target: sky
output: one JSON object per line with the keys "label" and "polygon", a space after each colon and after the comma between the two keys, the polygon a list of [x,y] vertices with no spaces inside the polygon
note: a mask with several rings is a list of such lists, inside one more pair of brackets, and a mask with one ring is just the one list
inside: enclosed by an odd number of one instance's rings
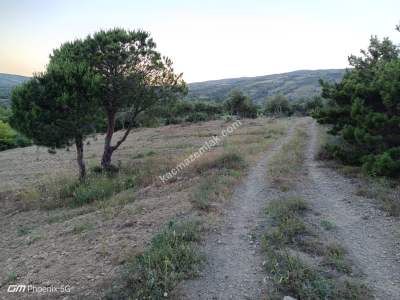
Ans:
{"label": "sky", "polygon": [[400,39],[400,33],[393,30],[400,20],[400,0],[334,0],[248,0],[244,1],[208,0],[197,1],[185,0],[115,0],[111,1],[97,0],[40,0],[0,0],[0,73],[28,75],[45,70],[49,55],[52,51],[66,41],[82,38],[101,29],[120,27],[131,30],[142,29],[150,32],[156,43],[159,51],[172,59],[176,72],[183,72],[184,79],[188,82],[279,73],[303,69],[346,68],[348,55],[359,53],[359,50],[367,47],[370,36],[388,37],[397,43]]}

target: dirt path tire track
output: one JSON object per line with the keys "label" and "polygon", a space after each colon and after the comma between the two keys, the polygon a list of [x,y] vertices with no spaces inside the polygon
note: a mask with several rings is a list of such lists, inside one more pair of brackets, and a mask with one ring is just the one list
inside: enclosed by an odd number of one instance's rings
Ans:
{"label": "dirt path tire track", "polygon": [[203,300],[214,299],[262,299],[266,295],[265,290],[268,286],[268,282],[264,279],[266,275],[262,266],[262,257],[259,240],[252,241],[250,237],[257,227],[263,223],[263,210],[268,200],[275,197],[275,189],[268,188],[267,171],[267,165],[269,160],[279,148],[291,138],[294,126],[292,126],[285,137],[280,139],[249,172],[247,177],[236,189],[233,195],[230,206],[226,209],[224,222],[219,231],[211,234],[207,237],[203,251],[207,258],[207,264],[199,278],[185,282],[179,289],[177,299],[199,299]]}
{"label": "dirt path tire track", "polygon": [[355,186],[350,179],[343,177],[333,170],[325,167],[322,163],[315,160],[318,138],[318,131],[314,121],[310,126],[310,142],[306,151],[305,167],[307,175],[299,191],[312,206],[312,210],[317,213],[314,223],[324,219],[333,221],[337,227],[334,233],[335,237],[349,251],[349,256],[356,266],[360,268],[365,277],[365,281],[372,290],[376,299],[400,299],[400,225],[398,220],[385,216],[385,213],[375,207],[371,200],[355,195]]}

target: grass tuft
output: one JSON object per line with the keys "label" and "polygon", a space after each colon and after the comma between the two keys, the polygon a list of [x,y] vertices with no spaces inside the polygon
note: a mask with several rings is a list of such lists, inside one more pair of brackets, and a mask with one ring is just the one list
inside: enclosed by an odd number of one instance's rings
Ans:
{"label": "grass tuft", "polygon": [[276,199],[270,202],[266,210],[267,214],[276,222],[281,222],[284,220],[297,215],[307,209],[307,204],[301,197],[295,197],[291,196],[293,197],[289,197],[281,199]]}
{"label": "grass tuft", "polygon": [[190,199],[193,206],[198,209],[207,211],[211,209],[212,203],[218,201],[218,200],[227,198],[230,194],[232,189],[231,189],[241,176],[240,171],[230,170],[224,174],[207,177],[202,178],[200,182],[194,190]]}
{"label": "grass tuft", "polygon": [[246,165],[243,156],[237,153],[231,152],[225,152],[218,156],[209,156],[205,158],[201,161],[195,166],[196,171],[200,174],[206,172],[211,169],[215,169],[222,170],[226,169],[235,170],[239,170],[243,169]]}
{"label": "grass tuft", "polygon": [[[332,243],[325,247],[318,239],[309,235],[306,226],[301,217],[307,206],[303,199],[296,197],[290,197],[272,201],[267,207],[266,212],[271,220],[271,224],[264,236],[263,241],[263,247],[266,257],[264,266],[271,275],[271,277],[279,293],[292,296],[298,299],[367,299],[369,296],[369,290],[357,282],[352,282],[347,279],[344,280],[340,277],[329,276],[326,268],[333,269],[341,273],[351,273],[351,268],[345,260],[345,252],[344,248],[337,244]],[[290,250],[298,253],[298,249],[317,255],[323,255],[320,266],[315,266],[305,262],[300,257],[289,254]],[[289,249],[289,246],[297,246],[296,250]]]}
{"label": "grass tuft", "polygon": [[[196,244],[200,239],[201,226],[199,222],[195,221],[190,221],[179,223],[171,221],[166,228],[154,237],[148,250],[133,259],[126,265],[125,280],[127,284],[127,289],[122,289],[121,293],[125,293],[125,297],[131,299],[161,299],[166,297],[179,281],[196,276],[203,258],[198,252]],[[115,291],[108,299],[115,299]]]}
{"label": "grass tuft", "polygon": [[320,224],[322,228],[329,231],[334,229],[336,228],[336,224],[328,220],[321,220]]}

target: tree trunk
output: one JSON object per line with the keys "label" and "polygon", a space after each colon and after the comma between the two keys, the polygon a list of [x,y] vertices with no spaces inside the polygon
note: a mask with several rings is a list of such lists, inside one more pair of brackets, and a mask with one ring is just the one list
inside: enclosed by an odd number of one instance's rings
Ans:
{"label": "tree trunk", "polygon": [[77,152],[77,161],[79,168],[79,176],[80,180],[83,180],[85,178],[86,174],[86,169],[83,157],[83,139],[80,137],[75,139],[76,148]]}
{"label": "tree trunk", "polygon": [[115,128],[115,113],[109,112],[107,115],[108,122],[107,131],[105,138],[104,150],[101,162],[101,167],[104,169],[102,170],[106,170],[110,167],[112,154],[114,150],[111,144]]}

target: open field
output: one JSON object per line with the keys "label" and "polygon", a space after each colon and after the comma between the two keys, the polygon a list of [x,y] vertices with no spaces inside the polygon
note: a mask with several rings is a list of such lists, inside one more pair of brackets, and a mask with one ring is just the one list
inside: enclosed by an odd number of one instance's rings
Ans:
{"label": "open field", "polygon": [[[32,147],[0,152],[2,201],[1,210],[1,254],[0,261],[2,296],[7,295],[4,286],[10,282],[23,282],[34,284],[70,284],[72,296],[97,297],[113,286],[126,260],[144,251],[153,235],[166,223],[173,219],[188,219],[195,215],[206,219],[206,226],[212,226],[219,222],[221,211],[228,201],[234,187],[254,162],[286,132],[289,120],[256,119],[242,121],[242,125],[220,144],[179,174],[169,184],[164,184],[157,178],[195,151],[214,135],[219,135],[221,131],[233,122],[216,121],[192,125],[180,125],[151,129],[141,129],[131,135],[121,149],[115,154],[114,161],[124,169],[141,171],[134,173],[127,172],[123,175],[134,178],[134,183],[128,188],[112,193],[102,200],[95,200],[89,204],[71,208],[68,203],[56,198],[54,190],[66,183],[65,176],[75,177],[75,159],[73,149],[50,154],[43,148]],[[98,137],[89,141],[85,155],[90,166],[98,165],[104,138]],[[244,162],[238,166],[220,159],[234,154]],[[54,202],[58,205],[43,205]]]}
{"label": "open field", "polygon": [[[0,152],[1,211],[0,298],[13,299],[7,290],[8,284],[28,284],[44,286],[70,286],[69,299],[124,299],[129,297],[157,299],[281,299],[285,294],[301,299],[397,299],[400,295],[399,269],[400,229],[398,219],[381,209],[373,194],[366,198],[360,193],[361,179],[345,177],[330,165],[317,159],[322,132],[310,118],[253,119],[240,120],[241,124],[220,143],[164,184],[159,178],[201,147],[207,141],[235,122],[219,121],[141,129],[134,132],[120,150],[115,153],[114,163],[119,166],[119,173],[104,175],[91,172],[85,184],[77,184],[74,151],[63,150],[51,155],[45,149],[33,147]],[[104,137],[98,136],[89,140],[85,154],[90,169],[98,165]],[[41,299],[62,299],[67,293],[41,294]],[[32,298],[32,294],[20,293],[14,299]],[[387,187],[384,193],[393,193]]]}

